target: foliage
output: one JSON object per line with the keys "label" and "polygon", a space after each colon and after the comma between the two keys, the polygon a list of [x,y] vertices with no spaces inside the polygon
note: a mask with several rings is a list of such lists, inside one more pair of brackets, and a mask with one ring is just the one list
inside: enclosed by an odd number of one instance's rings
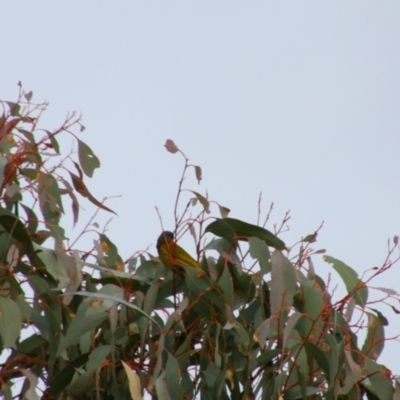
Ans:
{"label": "foliage", "polygon": [[[315,272],[312,259],[325,251],[312,249],[318,230],[289,249],[279,237],[290,218],[287,214],[273,233],[264,228],[271,215],[272,206],[263,223],[252,224],[229,217],[229,210],[197,192],[183,188],[184,178],[192,167],[199,184],[202,178],[201,168],[191,164],[171,139],[166,142],[166,150],[183,156],[184,166],[175,203],[175,234],[179,238],[188,230],[193,237],[203,271],[187,266],[184,276],[165,269],[157,257],[141,252],[124,263],[115,244],[101,231],[94,249],[81,251],[70,245],[61,222],[68,203],[75,224],[79,218],[79,197],[84,197],[105,211],[113,212],[92,196],[83,180],[91,176],[101,164],[91,149],[72,132],[82,125],[78,115],[70,114],[60,128],[50,131],[38,128],[39,121],[48,104],[32,104],[32,94],[21,90],[17,102],[2,102],[3,114],[0,120],[0,184],[0,343],[3,362],[0,374],[1,391],[5,399],[11,399],[18,389],[21,398],[35,399],[35,390],[42,390],[42,399],[139,399],[143,396],[161,399],[362,399],[400,399],[400,387],[389,370],[377,362],[386,341],[384,330],[387,320],[374,304],[399,297],[395,291],[378,287],[384,298],[370,301],[371,279],[389,269],[397,259],[391,260],[398,243],[396,238],[383,265],[360,278],[352,268],[330,256],[323,256],[344,281],[346,295],[334,301],[330,284]],[[62,157],[58,137],[62,135],[72,135],[79,151]],[[179,216],[180,204],[187,193],[192,197]],[[214,204],[219,209],[220,217],[209,217]],[[365,339],[362,345],[357,342],[364,331]]]}

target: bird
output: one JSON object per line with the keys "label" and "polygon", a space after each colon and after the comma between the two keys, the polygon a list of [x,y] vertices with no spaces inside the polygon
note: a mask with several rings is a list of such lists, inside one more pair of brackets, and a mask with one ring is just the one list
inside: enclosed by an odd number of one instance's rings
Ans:
{"label": "bird", "polygon": [[172,232],[168,231],[162,232],[157,241],[157,245],[156,245],[159,257],[164,266],[168,269],[170,269],[182,271],[182,269],[189,266],[202,271],[200,264],[181,247],[174,241],[174,236]]}

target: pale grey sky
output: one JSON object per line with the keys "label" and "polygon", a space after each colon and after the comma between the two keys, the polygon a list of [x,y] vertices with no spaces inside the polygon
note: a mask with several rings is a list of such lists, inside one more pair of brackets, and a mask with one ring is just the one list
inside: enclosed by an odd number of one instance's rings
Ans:
{"label": "pale grey sky", "polygon": [[[179,156],[168,154],[162,146],[167,138],[173,139],[193,162],[202,166],[204,179],[200,186],[191,178],[186,185],[232,209],[231,216],[250,222],[256,222],[258,194],[262,190],[265,212],[272,201],[276,204],[271,222],[280,222],[286,210],[291,209],[290,231],[281,236],[289,246],[315,230],[324,219],[325,223],[316,245],[360,272],[382,263],[386,255],[387,239],[400,232],[399,194],[400,190],[400,1],[241,1],[201,1],[194,2],[175,1],[63,2],[7,2],[2,5],[0,94],[2,98],[15,99],[19,79],[27,90],[33,90],[36,102],[45,99],[52,103],[46,117],[46,128],[58,127],[68,110],[82,110],[87,129],[81,137],[101,159],[102,167],[88,184],[96,197],[124,195],[106,204],[120,215],[110,225],[109,235],[125,258],[155,242],[161,228],[154,207],[159,206],[166,227],[172,230],[172,213],[182,162]],[[400,374],[400,367],[394,349],[400,345],[393,342],[379,360]],[[398,266],[375,284],[399,290],[400,275]],[[399,317],[387,308],[381,310],[390,319],[389,336],[400,332]],[[331,271],[331,267],[315,256],[316,272]],[[105,222],[110,216],[104,213],[98,220]]]}

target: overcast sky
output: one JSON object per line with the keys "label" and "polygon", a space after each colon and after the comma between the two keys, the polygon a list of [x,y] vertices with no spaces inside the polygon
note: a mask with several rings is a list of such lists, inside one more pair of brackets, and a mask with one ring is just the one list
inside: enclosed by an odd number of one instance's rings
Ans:
{"label": "overcast sky", "polygon": [[[400,232],[399,194],[400,190],[400,2],[396,1],[228,1],[171,2],[148,1],[86,2],[7,2],[2,5],[0,94],[2,99],[15,100],[18,92],[17,82],[22,81],[24,88],[34,92],[34,101],[48,100],[51,104],[44,121],[47,129],[58,127],[69,110],[82,111],[86,128],[81,137],[101,159],[102,167],[87,184],[96,197],[123,195],[106,203],[120,216],[112,221],[108,234],[125,260],[135,251],[148,247],[155,254],[154,243],[161,230],[155,206],[159,207],[165,227],[173,230],[173,206],[183,163],[179,155],[168,154],[163,146],[166,139],[173,139],[193,163],[202,166],[204,178],[200,186],[190,173],[185,186],[208,196],[233,210],[230,216],[256,223],[258,195],[262,191],[264,214],[272,201],[276,205],[268,229],[281,221],[285,212],[291,210],[290,231],[280,236],[290,246],[325,222],[315,247],[326,248],[328,254],[345,262],[360,273],[383,262],[387,252],[387,240]],[[390,347],[379,360],[400,374],[397,353],[400,343],[391,342]],[[399,290],[399,265],[374,285]],[[399,317],[387,307],[382,312],[390,319],[389,336],[400,333]],[[314,262],[318,273],[323,275],[332,268],[316,255]],[[110,216],[103,212],[98,221],[103,224]],[[182,241],[192,251],[189,236]],[[82,199],[90,217],[91,208]]]}

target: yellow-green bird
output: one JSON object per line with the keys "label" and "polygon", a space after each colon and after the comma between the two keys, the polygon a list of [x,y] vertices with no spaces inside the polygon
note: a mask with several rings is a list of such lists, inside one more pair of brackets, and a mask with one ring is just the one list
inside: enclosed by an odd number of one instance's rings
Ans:
{"label": "yellow-green bird", "polygon": [[173,233],[169,231],[162,232],[157,241],[157,250],[161,261],[166,268],[171,269],[180,269],[184,268],[188,266],[195,268],[202,271],[200,264],[194,259],[181,247],[175,243]]}

